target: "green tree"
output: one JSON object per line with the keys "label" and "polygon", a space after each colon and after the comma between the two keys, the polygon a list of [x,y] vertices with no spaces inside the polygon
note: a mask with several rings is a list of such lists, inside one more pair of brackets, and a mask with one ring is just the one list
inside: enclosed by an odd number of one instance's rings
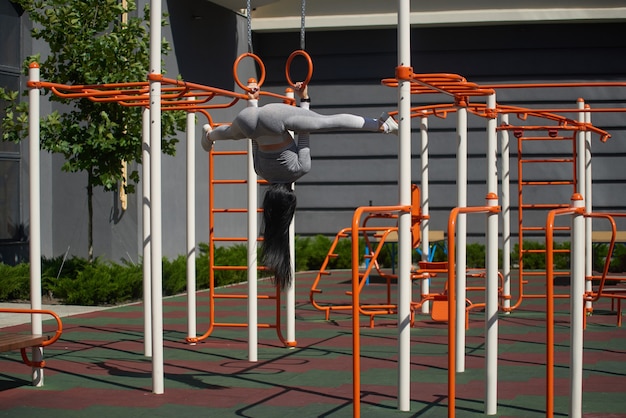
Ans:
{"label": "green tree", "polygon": [[[137,10],[135,0],[128,0],[123,4],[118,0],[13,0],[27,12],[34,25],[32,37],[44,40],[51,50],[44,62],[40,63],[42,80],[65,84],[94,84],[145,81],[149,70],[149,9],[144,9],[143,18],[128,16]],[[85,172],[87,176],[88,232],[89,260],[93,260],[93,213],[92,200],[94,187],[100,186],[107,190],[114,190],[123,179],[122,162],[141,162],[141,109],[125,107],[114,103],[98,103],[85,99],[64,99],[50,94],[50,100],[65,104],[63,113],[54,112],[41,119],[41,149],[61,154],[66,158],[62,170],[69,172]],[[10,92],[0,88],[0,99],[9,102],[2,122],[3,140],[19,142],[26,136],[28,103],[19,99],[19,92]],[[176,141],[175,132],[184,128],[184,115],[180,112],[162,112],[162,153],[174,155]],[[140,175],[136,170],[128,173],[129,183],[125,186],[127,192],[132,193]],[[31,62],[40,62],[39,54],[27,58],[24,64],[26,70]],[[162,53],[167,54],[170,46],[163,40]]]}

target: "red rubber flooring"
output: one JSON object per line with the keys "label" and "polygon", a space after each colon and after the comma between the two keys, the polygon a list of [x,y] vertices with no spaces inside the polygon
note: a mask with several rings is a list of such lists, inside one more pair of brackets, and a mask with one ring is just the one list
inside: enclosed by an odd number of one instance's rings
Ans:
{"label": "red rubber flooring", "polygon": [[[247,329],[235,327],[216,327],[207,339],[194,346],[184,343],[187,331],[187,305],[185,296],[164,299],[164,344],[165,394],[152,394],[152,361],[143,355],[143,306],[139,304],[65,318],[62,339],[46,349],[45,387],[37,388],[30,386],[30,368],[21,363],[19,352],[0,353],[0,417],[188,417],[353,417],[351,318],[349,312],[334,312],[329,321],[309,303],[309,290],[314,274],[301,272],[297,277],[296,327],[297,347],[289,350],[281,344],[274,329],[260,329],[259,334],[259,362],[248,362]],[[397,334],[394,315],[378,317],[374,328],[370,328],[368,318],[362,320],[361,417],[447,417],[447,325],[420,314],[411,332],[411,412],[397,411]],[[498,417],[545,417],[545,300],[529,299],[510,315],[499,315]],[[611,311],[611,301],[604,300],[597,303],[584,334],[583,413],[584,418],[626,418],[626,328],[616,327],[616,313]],[[457,375],[456,417],[484,417],[485,380],[483,312],[471,313],[466,348],[466,371]],[[569,300],[556,300],[555,392],[555,417],[568,416],[569,396]],[[247,301],[241,299],[218,299],[216,303],[216,322],[245,322]],[[347,301],[348,274],[344,272],[327,279],[320,300],[337,304]],[[198,292],[198,336],[208,329],[208,292]],[[384,301],[385,286],[375,279],[362,294],[365,300]],[[273,322],[274,302],[259,300],[260,322]],[[245,294],[245,284],[218,290],[223,294]],[[259,293],[272,293],[269,283],[259,282]],[[0,331],[28,331],[28,324],[4,329]],[[559,292],[567,293],[567,286],[560,286]]]}

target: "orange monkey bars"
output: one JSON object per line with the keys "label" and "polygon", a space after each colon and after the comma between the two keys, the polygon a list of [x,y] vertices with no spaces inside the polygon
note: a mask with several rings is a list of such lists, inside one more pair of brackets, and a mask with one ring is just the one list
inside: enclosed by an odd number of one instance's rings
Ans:
{"label": "orange monkey bars", "polygon": [[467,96],[486,96],[496,93],[491,87],[484,87],[472,82],[468,82],[464,77],[456,74],[437,73],[431,74],[414,74],[411,67],[396,67],[396,78],[391,78],[383,79],[382,84],[389,87],[397,88],[400,81],[411,81],[411,94],[443,94],[455,97],[456,101],[464,101]]}
{"label": "orange monkey bars", "polygon": [[[469,103],[469,96],[479,97],[495,94],[498,89],[521,88],[597,87],[626,87],[625,82],[565,83],[515,84],[496,84],[485,86],[469,82],[464,77],[454,74],[415,74],[410,67],[397,67],[395,79],[383,79],[382,84],[391,87],[398,87],[400,80],[411,81],[411,94],[443,94],[455,98],[453,103],[435,104],[411,107],[411,117],[431,117],[446,118],[449,113],[456,113],[461,107],[474,115],[485,118],[493,118],[499,114],[512,114],[522,121],[527,121],[531,118],[555,123],[552,125],[547,124],[511,125],[503,123],[496,131],[510,131],[518,141],[518,188],[520,221],[519,226],[520,265],[519,286],[519,299],[513,307],[505,306],[506,310],[512,310],[519,306],[524,296],[531,297],[545,297],[545,295],[524,295],[523,284],[526,276],[544,274],[540,272],[528,272],[523,270],[522,255],[538,251],[523,249],[524,231],[544,231],[544,227],[527,226],[522,224],[524,210],[546,210],[569,206],[565,204],[545,203],[544,204],[523,202],[523,190],[531,186],[573,186],[572,192],[577,192],[577,156],[576,135],[581,132],[595,133],[603,143],[612,136],[606,131],[596,127],[586,121],[575,120],[561,114],[573,113],[579,115],[583,112],[588,113],[626,112],[626,108],[563,108],[551,108],[533,109],[517,106],[496,104],[492,109],[483,103]],[[542,181],[522,179],[522,167],[535,163],[566,163],[572,165],[572,175],[570,179],[558,179]],[[530,141],[560,141],[571,141],[572,147],[570,156],[561,158],[534,158],[524,157],[522,143]],[[564,275],[568,272],[555,272],[554,275]],[[502,295],[506,299],[510,299],[510,295]],[[563,253],[568,250],[556,250]]]}
{"label": "orange monkey bars", "polygon": [[[265,81],[266,73],[264,64],[256,54],[246,53],[238,57],[233,66],[233,74],[236,84],[242,88],[246,93],[240,93],[190,82],[165,77],[161,74],[149,74],[146,81],[111,83],[87,85],[72,85],[41,81],[35,82],[29,81],[27,85],[31,88],[43,88],[50,89],[56,96],[66,99],[87,99],[94,102],[107,103],[117,103],[123,106],[138,107],[148,107],[150,103],[150,81],[157,81],[162,83],[161,105],[163,110],[173,111],[178,110],[203,113],[211,123],[212,121],[208,111],[214,109],[219,109],[231,107],[241,100],[248,100],[247,92],[251,91],[250,87],[241,81],[238,72],[239,66],[244,59],[251,58],[257,63],[260,70],[259,82],[253,81],[259,89]],[[289,75],[290,67],[296,56],[303,56],[308,65],[308,69],[305,84],[309,82],[312,76],[313,66],[311,58],[305,51],[297,50],[292,53],[287,62],[285,72],[289,85],[294,86]],[[260,95],[279,99],[288,104],[295,105],[295,98],[270,92],[259,90]]]}
{"label": "orange monkey bars", "polygon": [[[246,94],[234,92],[188,82],[166,78],[160,75],[154,76],[150,75],[149,78],[163,83],[161,103],[162,110],[171,111],[181,110],[191,112],[202,112],[212,124],[212,119],[208,112],[209,110],[227,108],[233,106],[239,101],[248,99]],[[41,81],[37,83],[30,83],[28,87],[47,88],[59,97],[69,99],[88,99],[94,102],[107,103],[117,103],[123,106],[136,107],[148,107],[150,103],[149,88],[149,81],[141,82],[119,83],[96,85],[68,85]],[[261,90],[260,94],[279,98],[289,104],[295,104],[295,99]],[[218,98],[223,100],[220,102],[212,102]]]}

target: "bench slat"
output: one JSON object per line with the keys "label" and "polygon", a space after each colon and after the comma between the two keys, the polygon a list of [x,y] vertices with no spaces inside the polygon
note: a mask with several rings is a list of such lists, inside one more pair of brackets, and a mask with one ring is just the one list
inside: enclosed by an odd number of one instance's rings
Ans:
{"label": "bench slat", "polygon": [[41,335],[31,335],[11,333],[2,333],[0,336],[0,352],[9,351],[24,348],[41,346],[43,342],[49,339],[45,336]]}

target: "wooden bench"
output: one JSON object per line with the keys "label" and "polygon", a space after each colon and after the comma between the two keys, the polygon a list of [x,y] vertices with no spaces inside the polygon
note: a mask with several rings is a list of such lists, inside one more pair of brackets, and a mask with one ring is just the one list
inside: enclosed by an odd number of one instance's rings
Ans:
{"label": "wooden bench", "polygon": [[[612,231],[592,231],[592,242],[597,243],[610,243],[612,236]],[[615,243],[626,243],[626,231],[616,231],[616,238]]]}
{"label": "wooden bench", "polygon": [[45,361],[33,361],[29,360],[25,350],[29,348],[43,347],[51,344],[58,340],[62,333],[62,323],[60,318],[55,312],[48,310],[25,309],[13,308],[0,308],[0,313],[23,314],[44,314],[52,316],[57,321],[57,330],[53,336],[26,334],[0,332],[0,352],[16,350],[20,350],[23,362],[28,366],[41,368],[45,367]]}
{"label": "wooden bench", "polygon": [[48,340],[48,337],[40,335],[31,335],[12,333],[0,333],[0,352],[12,351],[13,350],[25,348],[38,347],[43,345],[43,342]]}

